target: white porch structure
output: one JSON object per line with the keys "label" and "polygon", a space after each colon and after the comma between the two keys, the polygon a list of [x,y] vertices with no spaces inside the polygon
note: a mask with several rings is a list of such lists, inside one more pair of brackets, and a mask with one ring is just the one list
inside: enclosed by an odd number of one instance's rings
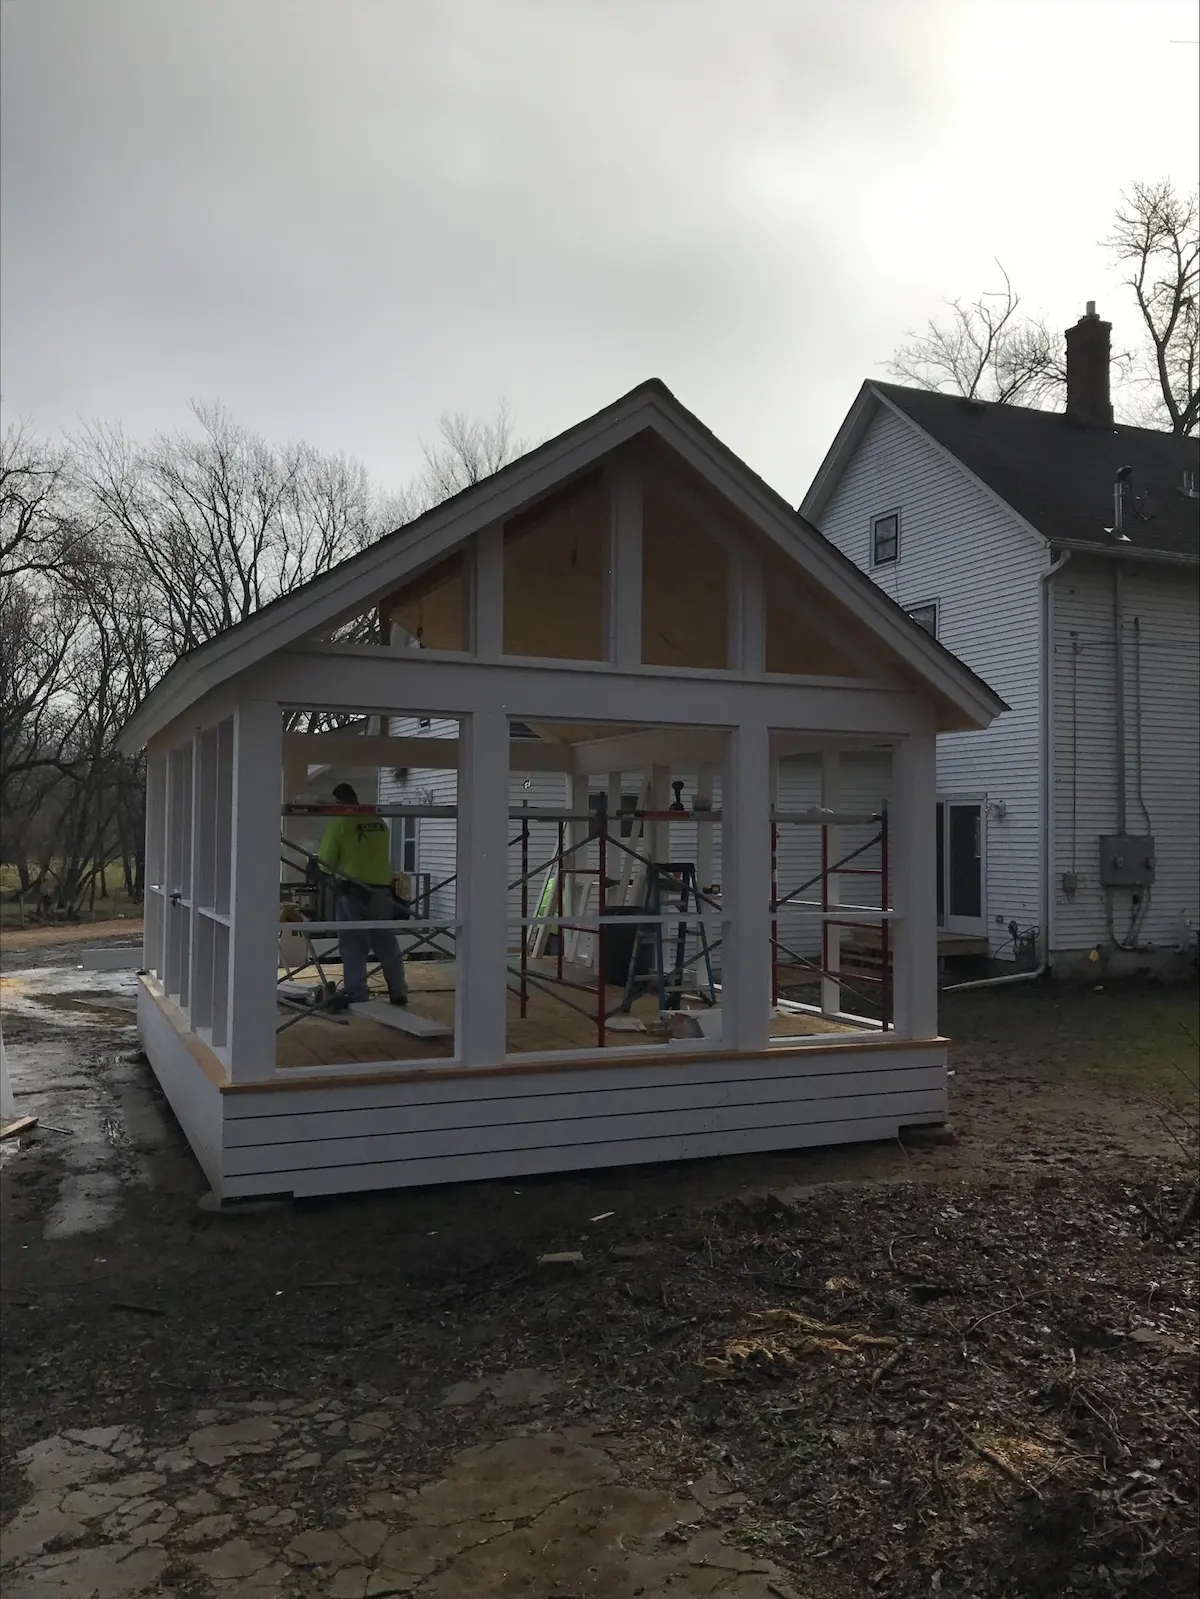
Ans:
{"label": "white porch structure", "polygon": [[[715,440],[660,384],[651,383],[183,659],[151,694],[124,733],[125,748],[148,750],[146,953],[138,1020],[149,1060],[214,1190],[226,1200],[268,1194],[309,1195],[887,1138],[946,1117],[946,1042],[937,1032],[935,733],[989,725],[1003,704]],[[426,1037],[364,1019],[302,1016],[281,977],[281,935],[295,935],[279,843],[313,770],[333,764],[371,774],[397,769],[454,771],[455,872],[453,911],[388,924],[408,953],[412,1015],[441,1024]],[[642,929],[661,926],[657,994],[665,992],[661,947],[677,938],[691,993],[662,1005],[651,982],[605,965],[633,910]],[[848,1003],[838,960],[842,929],[860,922],[883,933],[885,1003]],[[859,815],[841,795],[844,754],[878,751],[887,771],[886,805]],[[574,799],[555,816],[512,814],[513,773],[559,771]],[[802,934],[779,930],[789,915],[809,929],[813,990],[795,1003],[774,993],[780,948],[798,949]],[[541,907],[525,821],[567,840],[554,855],[571,897]],[[812,838],[820,887],[795,893],[779,879],[779,836],[790,828]],[[819,806],[788,810],[779,774],[800,757],[819,763]],[[685,851],[698,895],[668,910],[649,903],[646,883],[666,881]],[[840,860],[880,833],[886,843],[872,898]],[[391,722],[415,716],[453,722],[458,737],[396,738]],[[614,822],[632,773],[646,797],[623,842]],[[341,642],[345,622],[376,613],[380,643]],[[590,823],[586,793],[603,778],[609,816]],[[557,963],[532,954],[551,925],[560,941]],[[543,1048],[531,1012],[560,1018]],[[720,947],[709,987],[698,950]],[[659,1026],[689,1011],[689,1032]],[[672,813],[673,783],[690,793]]]}

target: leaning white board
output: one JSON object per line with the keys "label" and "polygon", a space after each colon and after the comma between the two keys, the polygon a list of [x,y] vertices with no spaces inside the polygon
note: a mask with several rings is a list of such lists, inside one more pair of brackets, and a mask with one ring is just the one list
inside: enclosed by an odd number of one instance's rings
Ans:
{"label": "leaning white board", "polygon": [[0,1122],[8,1122],[15,1117],[15,1102],[8,1071],[2,1033],[0,1031]]}
{"label": "leaning white board", "polygon": [[110,947],[104,946],[85,948],[81,953],[80,966],[85,970],[97,970],[141,969],[143,965],[143,945]]}
{"label": "leaning white board", "polygon": [[349,1009],[352,1014],[421,1038],[452,1037],[453,1029],[449,1025],[415,1014],[412,1010],[381,1001],[351,1003]]}

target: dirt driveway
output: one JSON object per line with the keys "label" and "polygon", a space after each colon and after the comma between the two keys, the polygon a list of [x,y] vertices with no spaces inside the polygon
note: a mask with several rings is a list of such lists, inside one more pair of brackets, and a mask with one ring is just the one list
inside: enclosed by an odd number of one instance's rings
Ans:
{"label": "dirt driveway", "polygon": [[[1195,1590],[1196,1230],[1168,1239],[1195,1170],[1190,1115],[1194,994],[1010,990],[947,1001],[943,1024],[957,1039],[951,1140],[462,1187],[216,1214],[198,1204],[205,1187],[136,1051],[128,976],[6,961],[5,1038],[22,1107],[38,1109],[44,1130],[3,1159],[5,1599],[125,1599],[136,1594],[565,1599],[767,1599],[899,1594],[1190,1596]],[[538,1257],[566,1250],[583,1258],[548,1267]]]}

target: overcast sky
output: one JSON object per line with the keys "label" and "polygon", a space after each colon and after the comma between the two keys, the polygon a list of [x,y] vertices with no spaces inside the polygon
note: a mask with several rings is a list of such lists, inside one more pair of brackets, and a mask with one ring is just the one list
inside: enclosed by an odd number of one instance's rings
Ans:
{"label": "overcast sky", "polygon": [[1120,190],[1133,178],[1196,181],[1197,64],[1195,0],[1,0],[3,93],[0,388],[5,413],[53,431],[99,417],[144,433],[184,422],[189,398],[216,399],[261,431],[356,454],[388,488],[406,480],[443,410],[488,413],[506,396],[524,435],[545,438],[655,375],[793,502],[799,499],[860,383],[944,296],[994,286],[998,255],[1029,302],[1064,328],[1093,297],[1131,341],[1136,330],[1097,249]]}

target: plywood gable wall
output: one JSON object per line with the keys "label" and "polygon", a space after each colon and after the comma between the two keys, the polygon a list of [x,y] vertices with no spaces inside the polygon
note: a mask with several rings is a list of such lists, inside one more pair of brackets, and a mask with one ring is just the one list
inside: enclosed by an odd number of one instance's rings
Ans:
{"label": "plywood gable wall", "polygon": [[[791,675],[873,678],[881,676],[879,645],[868,625],[840,608],[766,537],[684,470],[643,451],[624,458],[642,483],[640,512],[628,552],[641,573],[634,590],[640,605],[640,660],[648,666],[708,670],[738,670],[739,608],[746,565],[753,563],[761,573],[766,671]],[[475,605],[498,605],[504,656],[598,663],[610,657],[614,519],[611,475],[599,467],[508,520],[501,533],[503,578],[498,595],[482,584]],[[395,590],[379,606],[385,639],[393,622],[429,650],[466,651],[471,648],[472,584],[476,581],[474,551],[468,542]]]}

